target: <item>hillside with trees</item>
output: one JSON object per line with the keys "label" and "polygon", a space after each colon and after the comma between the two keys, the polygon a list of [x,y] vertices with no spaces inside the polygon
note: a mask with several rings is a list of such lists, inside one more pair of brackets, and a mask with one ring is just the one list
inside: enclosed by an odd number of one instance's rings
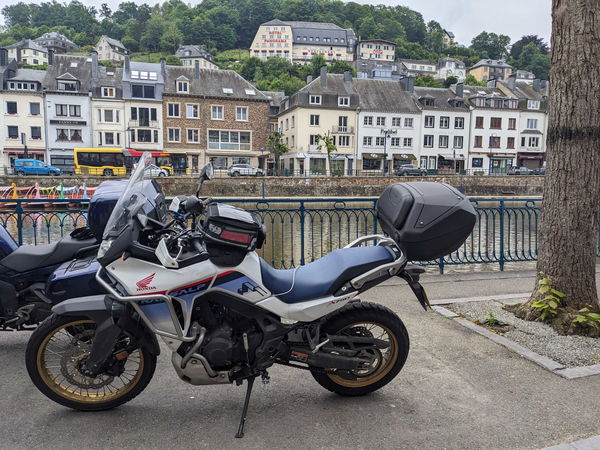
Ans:
{"label": "hillside with trees", "polygon": [[[0,29],[0,46],[8,45],[25,38],[35,38],[46,32],[54,30],[62,33],[86,51],[104,34],[120,40],[132,53],[157,53],[172,54],[180,44],[204,44],[219,60],[219,55],[230,53],[231,57],[223,57],[220,62],[247,75],[252,72],[251,80],[270,88],[295,85],[304,80],[307,69],[285,67],[281,61],[269,64],[254,61],[235,57],[249,47],[260,24],[272,19],[331,22],[345,28],[352,28],[361,39],[379,38],[397,42],[396,57],[436,61],[441,55],[462,59],[469,66],[483,58],[505,58],[518,69],[533,71],[538,77],[547,79],[549,66],[548,45],[536,36],[525,36],[511,46],[509,37],[484,31],[474,38],[468,47],[456,44],[451,46],[444,45],[442,25],[435,21],[425,22],[421,14],[409,8],[400,6],[366,5],[336,0],[204,0],[197,5],[192,6],[180,0],[171,0],[152,6],[131,1],[121,3],[114,11],[105,2],[99,6],[87,6],[76,0],[64,4],[54,0],[37,4],[21,2],[4,6],[1,11],[6,24]],[[341,67],[333,67],[334,72]]]}

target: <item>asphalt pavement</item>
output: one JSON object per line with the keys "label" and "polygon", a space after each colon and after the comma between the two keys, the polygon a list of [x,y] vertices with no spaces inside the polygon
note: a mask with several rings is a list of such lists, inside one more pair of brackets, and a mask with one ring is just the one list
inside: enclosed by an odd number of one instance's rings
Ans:
{"label": "asphalt pavement", "polygon": [[[114,410],[98,413],[83,413],[69,410],[45,398],[31,383],[25,369],[24,354],[28,333],[0,333],[0,448],[162,448],[439,448],[539,448],[570,442],[600,434],[600,375],[570,381],[557,376],[477,334],[433,312],[424,312],[405,284],[387,284],[363,294],[362,300],[382,303],[397,312],[405,322],[411,339],[411,349],[405,368],[393,382],[377,392],[363,398],[342,398],[321,388],[307,372],[276,366],[271,371],[270,390],[257,385],[250,405],[245,439],[234,439],[246,388],[227,385],[196,387],[180,381],[174,371],[166,351],[161,354],[155,377],[146,390],[131,402]],[[534,272],[425,276],[424,283],[431,299],[439,299],[528,292],[534,287]]]}

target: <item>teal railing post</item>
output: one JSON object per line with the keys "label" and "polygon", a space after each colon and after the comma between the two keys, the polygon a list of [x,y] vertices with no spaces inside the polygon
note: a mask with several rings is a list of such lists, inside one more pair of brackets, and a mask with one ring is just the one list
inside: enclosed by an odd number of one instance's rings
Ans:
{"label": "teal railing post", "polygon": [[374,219],[374,230],[373,234],[378,234],[378,226],[377,211],[376,207],[377,201],[376,199],[373,203],[373,207],[374,215],[373,213]]}
{"label": "teal railing post", "polygon": [[438,264],[440,274],[444,274],[444,268],[445,266],[444,261],[444,257],[440,258],[439,257]]}
{"label": "teal railing post", "polygon": [[504,271],[505,259],[504,224],[504,215],[505,211],[504,200],[500,200],[499,203],[500,203],[499,208],[500,213],[499,222],[499,232],[500,230],[499,243],[500,250],[499,257],[499,265],[500,271]]}
{"label": "teal railing post", "polygon": [[300,201],[300,206],[299,210],[300,216],[300,249],[301,253],[300,258],[300,265],[305,265],[305,253],[304,255],[305,249],[305,208],[304,201]]}
{"label": "teal railing post", "polygon": [[17,201],[17,203],[15,211],[17,215],[17,222],[18,238],[18,242],[19,246],[23,244],[23,210],[22,205],[20,201]]}

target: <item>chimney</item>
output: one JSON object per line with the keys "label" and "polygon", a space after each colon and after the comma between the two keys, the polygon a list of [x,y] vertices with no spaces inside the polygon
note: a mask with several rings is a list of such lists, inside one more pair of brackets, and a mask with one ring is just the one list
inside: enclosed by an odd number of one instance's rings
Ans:
{"label": "chimney", "polygon": [[533,84],[533,88],[536,92],[540,92],[542,84],[540,79],[534,79]]}
{"label": "chimney", "polygon": [[313,81],[313,77],[312,75],[308,75],[306,79],[306,83],[308,84],[312,82]]}
{"label": "chimney", "polygon": [[487,83],[487,87],[494,88],[496,88],[497,81],[494,77],[493,79],[490,79]]}
{"label": "chimney", "polygon": [[197,59],[194,64],[194,78],[195,80],[199,80],[200,78],[200,63]]}
{"label": "chimney", "polygon": [[510,75],[507,80],[507,84],[508,88],[512,91],[515,89],[516,85],[516,77],[517,77],[516,73],[511,75]]}
{"label": "chimney", "polygon": [[344,82],[347,82],[351,83],[352,81],[352,73],[348,71],[345,71],[343,75],[344,77]]}
{"label": "chimney", "polygon": [[161,58],[160,61],[161,68],[161,72],[164,80],[165,77],[166,79],[166,60],[165,58]]}
{"label": "chimney", "polygon": [[464,98],[464,84],[462,83],[457,83],[455,87],[456,92],[456,96],[460,98]]}
{"label": "chimney", "polygon": [[402,87],[405,92],[410,92],[410,93],[414,92],[414,78],[410,76],[405,76],[399,80]]}
{"label": "chimney", "polygon": [[48,49],[48,54],[47,58],[48,60],[48,66],[52,66],[54,61],[54,50]]}
{"label": "chimney", "polygon": [[96,50],[91,51],[91,72],[92,80],[97,81],[99,80],[99,75],[98,58],[98,54]]}
{"label": "chimney", "polygon": [[320,70],[320,75],[321,85],[323,88],[327,88],[327,68],[326,66],[322,66]]}
{"label": "chimney", "polygon": [[8,64],[8,50],[5,48],[0,48],[0,67],[7,66]]}
{"label": "chimney", "polygon": [[129,55],[125,55],[124,60],[124,75],[129,75],[130,73],[130,57]]}
{"label": "chimney", "polygon": [[18,47],[16,49],[16,57],[17,63],[20,63],[21,61],[21,49],[22,48]]}

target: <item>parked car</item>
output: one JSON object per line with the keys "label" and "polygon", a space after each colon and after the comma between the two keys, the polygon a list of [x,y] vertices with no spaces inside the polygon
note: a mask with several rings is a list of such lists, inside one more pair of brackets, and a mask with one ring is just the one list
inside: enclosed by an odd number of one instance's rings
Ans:
{"label": "parked car", "polygon": [[230,166],[227,172],[229,176],[256,176],[256,177],[265,175],[264,170],[259,168],[255,168],[248,164],[235,164]]}
{"label": "parked car", "polygon": [[153,164],[149,164],[145,170],[145,174],[146,176],[155,177],[165,177],[170,175],[169,171],[163,168],[157,166]]}
{"label": "parked car", "polygon": [[409,175],[418,176],[427,176],[427,170],[411,164],[406,164],[400,166],[396,171],[395,169],[394,175],[399,176],[411,176]]}
{"label": "parked car", "polygon": [[536,169],[534,170],[534,174],[537,175],[545,175],[546,169],[546,167],[542,167],[538,169]]}
{"label": "parked car", "polygon": [[509,169],[507,173],[509,175],[532,175],[534,174],[534,170],[523,166],[521,167],[514,167],[514,166],[510,168]]}
{"label": "parked car", "polygon": [[61,170],[59,168],[46,164],[45,162],[33,159],[18,159],[14,161],[14,173],[21,176],[24,175],[44,175],[57,176],[61,174]]}

